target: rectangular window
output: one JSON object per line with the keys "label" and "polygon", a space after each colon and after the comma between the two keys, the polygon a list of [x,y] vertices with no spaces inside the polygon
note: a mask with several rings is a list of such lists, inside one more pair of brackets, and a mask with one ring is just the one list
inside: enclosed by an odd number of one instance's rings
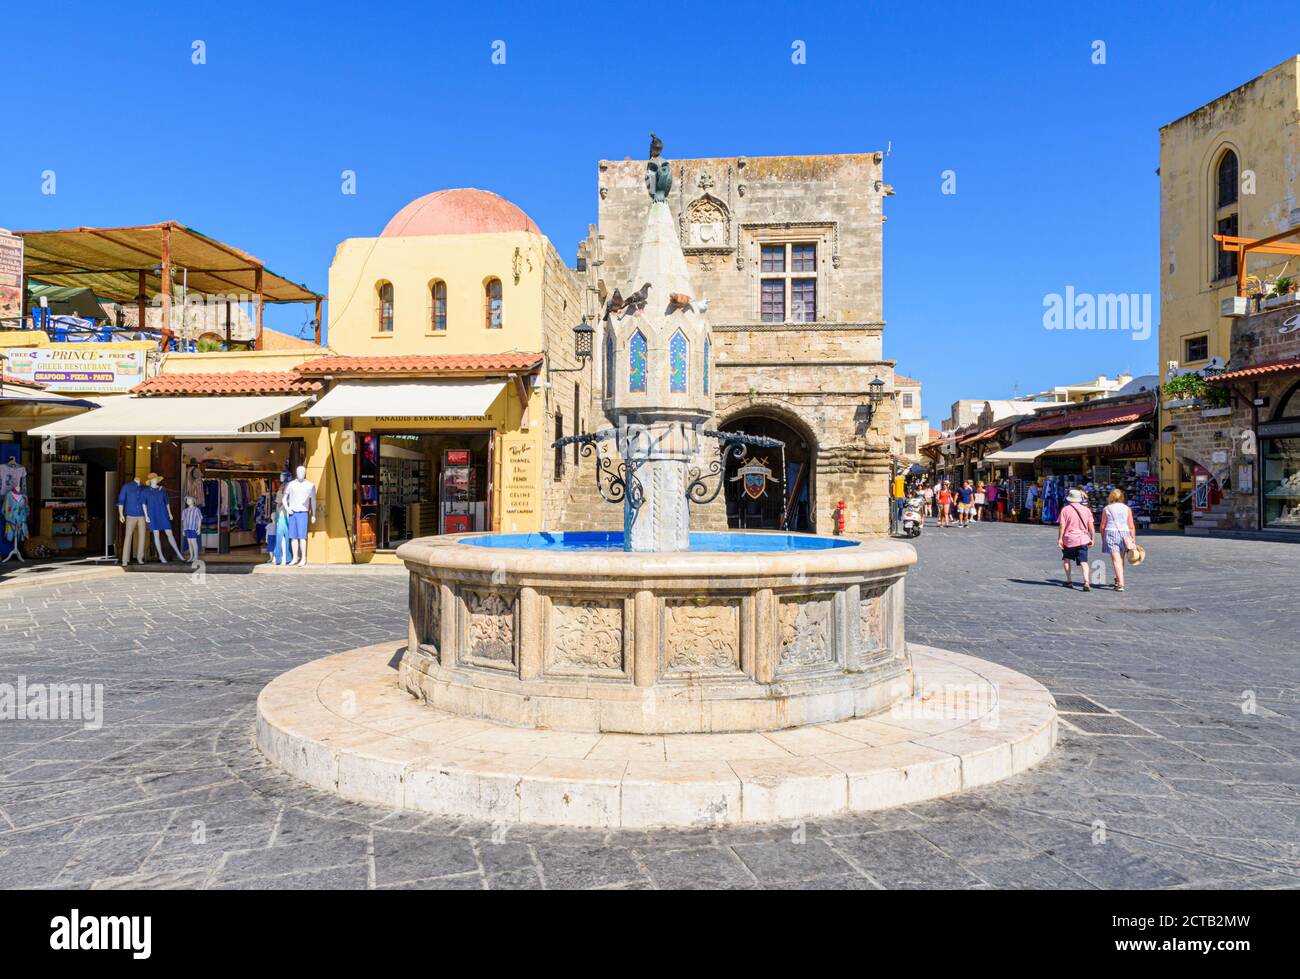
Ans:
{"label": "rectangular window", "polygon": [[917,436],[907,436],[905,439],[905,454],[910,455],[915,455],[917,451]]}
{"label": "rectangular window", "polygon": [[903,393],[901,397],[902,407],[906,409],[909,409],[913,407],[913,395],[909,392]]}
{"label": "rectangular window", "polygon": [[792,319],[796,322],[811,322],[816,320],[816,279],[792,279],[791,284],[791,299]]}
{"label": "rectangular window", "polygon": [[817,242],[793,242],[789,243],[760,245],[760,314],[762,322],[814,322],[817,318]]}
{"label": "rectangular window", "polygon": [[[1216,250],[1216,279],[1231,278],[1237,276],[1237,255],[1235,251],[1225,251],[1220,247],[1220,243],[1212,240]],[[1217,233],[1222,235],[1237,236],[1238,232],[1238,216],[1234,214],[1218,221],[1216,225]]]}
{"label": "rectangular window", "polygon": [[785,281],[781,279],[763,279],[761,286],[761,316],[763,322],[774,322],[779,323],[785,321]]}
{"label": "rectangular window", "polygon": [[1184,362],[1186,363],[1202,361],[1208,359],[1208,334],[1196,337],[1188,338],[1184,340]]}

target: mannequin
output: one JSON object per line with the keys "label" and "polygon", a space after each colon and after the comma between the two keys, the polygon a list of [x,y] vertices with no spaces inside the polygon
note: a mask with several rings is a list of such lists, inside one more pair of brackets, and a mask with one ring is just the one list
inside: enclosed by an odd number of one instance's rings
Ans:
{"label": "mannequin", "polygon": [[181,518],[183,534],[188,560],[192,563],[197,563],[202,549],[201,534],[202,511],[197,507],[194,496],[185,496],[185,507],[182,511]]}
{"label": "mannequin", "polygon": [[145,489],[138,476],[123,485],[119,492],[117,502],[119,522],[125,525],[121,562],[124,567],[130,563],[132,552],[132,541],[135,540],[135,559],[137,564],[145,564],[145,539],[146,535],[145,500]]}
{"label": "mannequin", "polygon": [[20,543],[28,537],[28,526],[29,506],[27,498],[18,484],[10,484],[8,491],[4,493],[2,507],[4,522],[4,537],[12,544],[12,551],[4,558],[6,562],[16,556],[19,562],[26,562],[20,551]]}
{"label": "mannequin", "polygon": [[307,535],[309,520],[313,525],[316,517],[316,487],[306,479],[306,468],[300,465],[296,469],[296,478],[288,483],[283,490],[284,505],[288,512],[288,525],[291,550],[290,566],[301,567],[306,566]]}
{"label": "mannequin", "polygon": [[165,533],[178,560],[186,560],[177,543],[172,529],[170,503],[166,489],[162,487],[162,477],[152,471],[147,478],[148,485],[144,492],[145,519],[152,533],[155,550],[161,563],[168,563],[163,554],[161,535]]}

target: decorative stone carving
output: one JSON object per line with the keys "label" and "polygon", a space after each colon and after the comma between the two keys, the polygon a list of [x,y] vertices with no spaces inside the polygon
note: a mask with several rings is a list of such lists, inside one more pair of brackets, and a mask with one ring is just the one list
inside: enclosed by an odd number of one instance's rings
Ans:
{"label": "decorative stone carving", "polygon": [[409,592],[409,605],[416,628],[417,642],[440,652],[441,605],[440,596],[440,584],[412,573],[410,577]]}
{"label": "decorative stone carving", "polygon": [[669,599],[664,602],[663,667],[665,675],[682,674],[729,674],[740,672],[740,598],[707,600]]}
{"label": "decorative stone carving", "polygon": [[866,658],[883,652],[886,648],[883,625],[883,610],[884,594],[881,590],[868,593],[864,588],[860,603],[859,632],[860,650]]}
{"label": "decorative stone carving", "polygon": [[624,608],[622,599],[573,598],[556,598],[552,603],[552,628],[551,641],[546,652],[548,670],[566,673],[624,673]]}
{"label": "decorative stone carving", "polygon": [[781,599],[779,616],[781,647],[778,662],[778,670],[804,670],[821,668],[834,663],[835,657],[833,642],[833,599],[823,595],[785,597]]}
{"label": "decorative stone carving", "polygon": [[730,234],[730,217],[725,205],[716,198],[707,193],[691,203],[686,210],[686,226],[687,230],[685,246],[693,248],[729,248]]}
{"label": "decorative stone carving", "polygon": [[499,592],[489,591],[465,590],[464,596],[468,617],[468,625],[466,631],[466,651],[473,658],[506,663],[514,662],[514,600]]}

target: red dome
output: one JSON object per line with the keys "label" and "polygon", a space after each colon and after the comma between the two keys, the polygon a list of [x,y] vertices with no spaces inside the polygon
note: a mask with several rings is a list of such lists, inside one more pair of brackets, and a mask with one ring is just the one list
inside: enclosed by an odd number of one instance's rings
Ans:
{"label": "red dome", "polygon": [[434,192],[416,199],[405,206],[391,219],[381,233],[382,237],[424,236],[515,231],[523,231],[542,234],[534,222],[519,207],[492,192],[474,189],[452,189]]}

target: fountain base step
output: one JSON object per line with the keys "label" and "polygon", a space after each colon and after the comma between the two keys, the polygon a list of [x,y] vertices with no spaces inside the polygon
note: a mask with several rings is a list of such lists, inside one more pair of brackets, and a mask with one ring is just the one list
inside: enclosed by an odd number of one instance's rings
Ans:
{"label": "fountain base step", "polygon": [[258,700],[257,745],[274,764],[315,787],[358,802],[460,818],[602,828],[693,827],[800,819],[903,806],[991,783],[1027,769],[1043,759],[1056,743],[1056,705],[1048,691],[1033,679],[979,658],[911,644],[917,693],[877,716],[759,733],[610,734],[521,729],[433,710],[399,688],[397,667],[406,644],[395,640],[323,658],[287,672],[263,688]]}

